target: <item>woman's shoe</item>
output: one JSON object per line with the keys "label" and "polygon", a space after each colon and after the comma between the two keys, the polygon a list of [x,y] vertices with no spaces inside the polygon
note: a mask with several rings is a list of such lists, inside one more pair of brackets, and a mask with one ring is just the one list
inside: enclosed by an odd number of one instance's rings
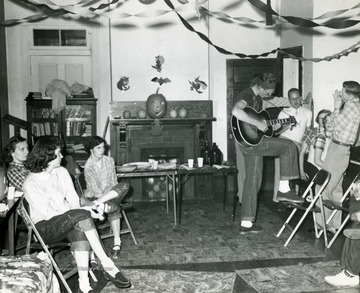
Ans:
{"label": "woman's shoe", "polygon": [[120,255],[121,245],[122,244],[118,245],[119,244],[115,245],[114,245],[112,249],[112,257],[116,259]]}
{"label": "woman's shoe", "polygon": [[127,288],[131,287],[131,282],[120,272],[119,272],[114,276],[116,277],[112,277],[108,272],[104,271],[105,273],[105,277],[106,279],[111,281],[117,288]]}

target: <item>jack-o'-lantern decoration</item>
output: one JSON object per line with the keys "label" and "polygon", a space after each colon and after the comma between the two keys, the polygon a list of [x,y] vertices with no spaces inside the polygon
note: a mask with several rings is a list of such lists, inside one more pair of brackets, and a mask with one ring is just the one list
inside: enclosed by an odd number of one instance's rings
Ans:
{"label": "jack-o'-lantern decoration", "polygon": [[161,118],[165,116],[167,108],[167,103],[165,97],[161,94],[158,93],[159,89],[159,87],[156,93],[149,96],[146,103],[146,108],[148,115],[152,118]]}

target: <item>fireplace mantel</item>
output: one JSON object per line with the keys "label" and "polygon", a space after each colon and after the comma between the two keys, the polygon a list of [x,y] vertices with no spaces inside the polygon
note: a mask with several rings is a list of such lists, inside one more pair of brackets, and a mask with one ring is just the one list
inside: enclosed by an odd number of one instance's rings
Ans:
{"label": "fireplace mantel", "polygon": [[199,118],[165,118],[153,119],[155,118],[141,119],[136,118],[132,119],[112,119],[111,118],[110,123],[116,125],[124,124],[135,125],[141,125],[146,124],[148,125],[156,122],[154,121],[156,120],[160,122],[160,124],[199,124],[211,122],[216,121],[216,118],[212,117],[201,117]]}
{"label": "fireplace mantel", "polygon": [[[114,158],[117,165],[121,165],[125,163],[140,161],[145,160],[141,156],[141,148],[170,148],[180,146],[184,148],[184,153],[183,160],[186,161],[190,158],[196,158],[199,154],[206,141],[212,142],[212,122],[217,120],[212,115],[212,101],[174,101],[168,103],[168,110],[164,118],[155,119],[151,118],[142,119],[136,118],[137,110],[146,108],[146,101],[136,102],[112,102],[110,105],[110,124],[111,146],[111,154]],[[169,109],[175,108],[180,106],[185,107],[188,111],[188,116],[185,118],[169,118]],[[121,118],[124,111],[131,111],[131,119],[127,119]]]}

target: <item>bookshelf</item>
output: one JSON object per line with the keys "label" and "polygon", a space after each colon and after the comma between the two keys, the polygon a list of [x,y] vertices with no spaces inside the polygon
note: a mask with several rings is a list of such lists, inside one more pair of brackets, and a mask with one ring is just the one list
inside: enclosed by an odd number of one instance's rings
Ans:
{"label": "bookshelf", "polygon": [[83,165],[88,157],[88,155],[83,148],[83,144],[88,136],[96,135],[96,117],[97,99],[91,98],[71,98],[67,99],[65,107],[59,114],[52,110],[52,99],[38,99],[26,98],[27,112],[27,120],[31,125],[28,130],[28,142],[33,145],[39,137],[47,135],[61,135],[64,139],[66,147],[66,155],[73,155],[74,159],[81,165]]}

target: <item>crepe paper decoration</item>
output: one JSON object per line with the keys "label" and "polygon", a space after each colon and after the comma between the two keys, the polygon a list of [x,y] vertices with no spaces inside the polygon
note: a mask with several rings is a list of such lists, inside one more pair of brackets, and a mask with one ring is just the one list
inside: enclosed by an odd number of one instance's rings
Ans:
{"label": "crepe paper decoration", "polygon": [[129,89],[130,88],[129,81],[129,77],[127,76],[122,76],[118,82],[117,84],[117,88],[122,91],[125,91]]}
{"label": "crepe paper decoration", "polygon": [[[208,37],[202,33],[195,30],[179,13],[175,11],[180,20],[187,29],[197,34],[201,39],[205,41],[212,46],[219,52],[226,55],[232,55],[236,56],[240,58],[251,58],[255,59],[261,57],[265,57],[271,54],[275,54],[275,53],[279,52],[285,55],[290,58],[295,59],[302,61],[311,61],[313,62],[330,61],[333,59],[340,59],[341,57],[349,55],[350,53],[357,52],[360,48],[360,41],[357,43],[344,50],[339,53],[329,56],[322,58],[310,58],[300,57],[290,54],[279,48],[271,50],[271,51],[256,55],[249,55],[241,53],[234,53],[212,43]],[[170,0],[163,0],[170,8],[174,7]]]}
{"label": "crepe paper decoration", "polygon": [[348,19],[349,20],[335,20],[329,21],[323,24],[319,24],[315,22],[310,19],[292,16],[284,16],[280,15],[276,12],[270,7],[259,0],[248,0],[249,3],[259,10],[265,13],[265,14],[269,14],[283,18],[293,25],[309,28],[318,27],[322,26],[325,27],[329,28],[338,29],[348,28],[353,26],[359,23],[360,21]]}
{"label": "crepe paper decoration", "polygon": [[190,85],[191,85],[190,90],[194,90],[199,93],[203,93],[204,89],[205,91],[207,87],[207,84],[203,81],[200,80],[198,76],[194,81],[189,81]]}
{"label": "crepe paper decoration", "polygon": [[163,71],[162,70],[162,65],[165,61],[164,57],[160,55],[159,55],[155,57],[155,65],[152,65],[152,67],[156,69],[159,72]]}
{"label": "crepe paper decoration", "polygon": [[161,78],[157,77],[153,77],[155,78],[151,79],[152,82],[156,82],[159,83],[160,86],[165,83],[169,83],[172,81],[168,78],[164,78],[160,77]]}

